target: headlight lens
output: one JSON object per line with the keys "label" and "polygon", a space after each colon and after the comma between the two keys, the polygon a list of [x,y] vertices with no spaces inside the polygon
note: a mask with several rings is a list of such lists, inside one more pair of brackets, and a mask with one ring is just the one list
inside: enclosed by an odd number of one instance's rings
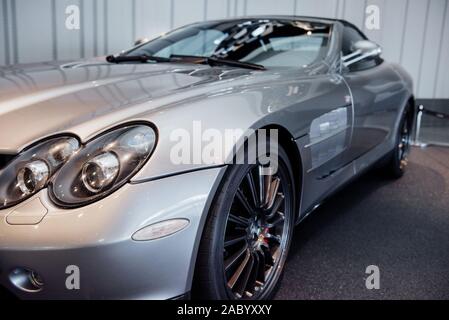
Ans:
{"label": "headlight lens", "polygon": [[36,160],[26,164],[23,168],[20,169],[17,175],[17,182],[20,189],[24,195],[32,194],[36,190],[43,188],[48,180],[49,174],[49,167],[44,161],[40,160]]}
{"label": "headlight lens", "polygon": [[152,153],[156,143],[156,133],[151,127],[144,125],[129,125],[104,134],[90,142],[70,159],[57,173],[50,181],[50,195],[54,202],[60,205],[70,207],[83,205],[99,199],[109,194],[127,182],[143,165]]}
{"label": "headlight lens", "polygon": [[119,172],[120,163],[118,157],[114,153],[110,152],[106,152],[97,156],[90,160],[83,166],[82,173],[82,180],[84,185],[87,189],[93,193],[96,193],[107,187],[112,184],[114,180],[117,176]]}
{"label": "headlight lens", "polygon": [[42,189],[46,187],[51,177],[80,147],[78,140],[72,137],[58,137],[45,141],[27,149],[9,163],[0,173],[0,209],[14,205],[28,198]]}

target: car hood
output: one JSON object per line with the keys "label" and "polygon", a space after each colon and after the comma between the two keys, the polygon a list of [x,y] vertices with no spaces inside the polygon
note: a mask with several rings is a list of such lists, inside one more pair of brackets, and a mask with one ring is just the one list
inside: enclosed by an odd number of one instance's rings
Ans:
{"label": "car hood", "polygon": [[140,113],[196,98],[207,92],[215,90],[220,84],[229,86],[229,81],[244,79],[263,72],[237,68],[221,68],[190,64],[152,63],[112,64],[96,61],[87,62],[19,65],[0,69],[0,152],[14,154],[29,144],[48,136],[65,132],[77,134],[83,140],[115,124],[120,123]]}

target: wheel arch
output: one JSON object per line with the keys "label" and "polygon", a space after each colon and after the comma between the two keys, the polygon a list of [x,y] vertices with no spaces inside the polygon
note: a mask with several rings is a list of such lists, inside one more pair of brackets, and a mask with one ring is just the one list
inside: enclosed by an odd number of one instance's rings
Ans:
{"label": "wheel arch", "polygon": [[[408,114],[412,121],[412,128],[414,128],[416,119],[415,115],[417,114],[415,98],[413,94],[412,95],[411,93],[404,97],[402,104],[397,108],[397,117],[395,121],[393,131],[394,133],[398,131],[402,117],[403,113],[405,112],[407,108],[408,108],[413,111]],[[395,134],[391,134],[391,139],[392,147],[394,141],[392,140],[395,136]]]}
{"label": "wheel arch", "polygon": [[410,95],[408,99],[406,104],[405,104],[403,112],[404,110],[405,112],[405,108],[410,107],[413,112],[408,116],[412,117],[412,125],[414,128],[415,124],[415,116],[417,112],[416,105],[416,101],[414,95],[412,95],[414,94]]}
{"label": "wheel arch", "polygon": [[415,98],[413,94],[410,94],[405,100],[399,111],[398,116],[398,118],[396,122],[395,132],[399,129],[400,123],[404,113],[408,111],[407,115],[410,121],[411,131],[413,132],[414,129],[416,124],[416,117],[417,113],[416,104]]}

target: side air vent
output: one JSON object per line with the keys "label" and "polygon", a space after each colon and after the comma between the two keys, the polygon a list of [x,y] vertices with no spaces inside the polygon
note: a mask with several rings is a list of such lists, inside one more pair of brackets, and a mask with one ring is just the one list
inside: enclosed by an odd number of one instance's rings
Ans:
{"label": "side air vent", "polygon": [[15,155],[4,155],[0,154],[0,170],[1,170],[13,159]]}

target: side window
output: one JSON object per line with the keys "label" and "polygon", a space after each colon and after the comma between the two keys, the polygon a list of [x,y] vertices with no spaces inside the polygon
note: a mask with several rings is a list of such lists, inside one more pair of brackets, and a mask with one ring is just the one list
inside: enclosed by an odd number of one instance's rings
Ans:
{"label": "side window", "polygon": [[[347,55],[351,53],[353,44],[358,41],[367,39],[358,31],[354,28],[350,26],[345,26],[343,35],[342,44],[342,54]],[[358,71],[367,69],[377,66],[381,61],[378,59],[371,59],[367,60],[362,60],[354,64],[349,67],[350,71]]]}

